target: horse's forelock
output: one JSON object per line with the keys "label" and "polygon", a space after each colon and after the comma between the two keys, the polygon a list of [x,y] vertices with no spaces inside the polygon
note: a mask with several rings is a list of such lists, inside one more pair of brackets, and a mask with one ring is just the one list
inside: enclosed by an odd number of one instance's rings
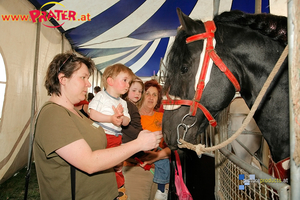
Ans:
{"label": "horse's forelock", "polygon": [[186,91],[185,87],[189,86],[190,80],[185,79],[182,75],[182,66],[191,67],[191,61],[192,63],[191,54],[186,44],[186,32],[184,31],[180,31],[177,35],[167,57],[166,72],[166,76],[167,78],[165,83],[164,90],[166,92],[170,90],[171,94],[180,97],[186,96]]}

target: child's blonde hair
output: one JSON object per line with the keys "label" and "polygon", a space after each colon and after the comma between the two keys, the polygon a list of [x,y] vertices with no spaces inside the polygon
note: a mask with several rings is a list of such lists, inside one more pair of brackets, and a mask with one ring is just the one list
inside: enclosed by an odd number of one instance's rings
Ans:
{"label": "child's blonde hair", "polygon": [[107,89],[107,78],[112,77],[110,78],[114,78],[121,72],[128,73],[132,78],[132,80],[135,76],[131,69],[124,65],[120,63],[118,63],[107,67],[104,72],[102,76],[102,83],[105,89],[106,87]]}

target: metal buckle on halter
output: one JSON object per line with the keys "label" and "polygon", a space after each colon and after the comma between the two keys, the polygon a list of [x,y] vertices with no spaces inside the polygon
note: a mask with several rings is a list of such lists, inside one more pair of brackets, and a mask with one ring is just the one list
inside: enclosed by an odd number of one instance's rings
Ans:
{"label": "metal buckle on halter", "polygon": [[183,136],[182,138],[184,141],[185,136],[188,131],[188,129],[194,126],[197,121],[197,119],[195,116],[195,120],[191,125],[186,125],[184,122],[185,118],[189,116],[192,117],[194,117],[194,116],[189,115],[191,114],[186,114],[182,119],[180,124],[177,127],[177,143],[181,145],[182,143],[178,140],[180,139],[179,130],[180,126],[183,126],[184,130]]}

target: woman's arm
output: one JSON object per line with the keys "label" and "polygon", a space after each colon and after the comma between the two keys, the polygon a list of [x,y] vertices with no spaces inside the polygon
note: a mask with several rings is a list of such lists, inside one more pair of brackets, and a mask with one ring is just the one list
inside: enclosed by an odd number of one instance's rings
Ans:
{"label": "woman's arm", "polygon": [[151,164],[155,162],[156,161],[163,159],[169,158],[171,154],[171,151],[169,147],[167,147],[165,148],[160,151],[145,151],[145,153],[149,155],[146,156],[142,158],[144,159],[141,159],[145,162],[140,166],[144,167],[147,164]]}
{"label": "woman's arm", "polygon": [[135,153],[141,151],[146,151],[157,147],[162,137],[161,131],[154,132],[142,131],[139,135],[137,139],[117,147],[92,151],[88,144],[84,139],[80,139],[65,146],[57,150],[56,149],[56,153],[65,160],[77,168],[90,174],[101,171],[111,168],[116,165],[125,160],[131,156]]}

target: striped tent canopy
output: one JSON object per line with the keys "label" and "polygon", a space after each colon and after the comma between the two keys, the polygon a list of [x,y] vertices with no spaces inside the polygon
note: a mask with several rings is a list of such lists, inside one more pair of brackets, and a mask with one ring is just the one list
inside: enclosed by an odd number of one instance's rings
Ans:
{"label": "striped tent canopy", "polygon": [[[255,9],[255,0],[223,0],[219,1],[195,0],[111,0],[102,0],[98,1],[90,0],[66,0],[53,2],[49,0],[28,0],[39,10],[43,10],[50,14],[55,14],[55,10],[67,10],[66,15],[70,20],[62,20],[62,14],[59,20],[55,15],[50,21],[67,38],[75,51],[85,56],[91,57],[94,61],[98,70],[103,72],[106,66],[116,63],[122,63],[131,68],[134,73],[141,77],[150,77],[159,73],[160,66],[166,55],[166,53],[176,34],[176,30],[179,25],[179,21],[176,12],[177,7],[181,9],[184,13],[195,19],[209,20],[213,18],[214,13],[238,9],[248,13],[254,13]],[[272,10],[282,10],[282,5],[286,4],[286,0],[281,1],[281,7],[277,0],[262,0],[262,13],[268,13]]]}

